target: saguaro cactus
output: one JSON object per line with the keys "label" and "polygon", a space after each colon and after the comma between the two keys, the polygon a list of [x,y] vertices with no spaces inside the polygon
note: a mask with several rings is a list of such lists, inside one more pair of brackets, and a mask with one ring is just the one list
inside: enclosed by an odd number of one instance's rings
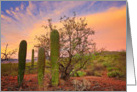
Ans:
{"label": "saguaro cactus", "polygon": [[52,77],[51,82],[52,86],[57,86],[59,81],[59,66],[57,62],[59,58],[59,34],[57,30],[52,30],[50,34],[50,41],[51,43],[50,44],[51,48],[50,46],[51,52],[51,58],[50,56],[52,65],[51,68],[52,66]]}
{"label": "saguaro cactus", "polygon": [[45,52],[44,48],[40,47],[42,48],[39,48],[38,57],[38,83],[40,88],[43,87],[43,81],[45,68]]}
{"label": "saguaro cactus", "polygon": [[34,65],[34,49],[32,49],[32,52],[31,63],[32,68]]}
{"label": "saguaro cactus", "polygon": [[20,43],[18,57],[18,62],[19,60],[18,67],[18,80],[19,88],[21,86],[23,81],[25,69],[26,60],[27,46],[27,42],[24,40],[23,39]]}

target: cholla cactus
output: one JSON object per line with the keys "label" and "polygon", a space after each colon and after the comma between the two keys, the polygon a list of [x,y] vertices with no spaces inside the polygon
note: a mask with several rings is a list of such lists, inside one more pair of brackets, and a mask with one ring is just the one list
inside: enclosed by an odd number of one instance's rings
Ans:
{"label": "cholla cactus", "polygon": [[59,82],[59,66],[57,60],[58,62],[59,56],[59,34],[57,30],[52,30],[50,35],[50,39],[51,43],[50,44],[51,48],[50,46],[51,51],[51,55],[50,59],[51,57],[52,69],[51,67],[52,71],[52,77],[51,82],[52,86],[57,86]]}
{"label": "cholla cactus", "polygon": [[21,86],[23,81],[25,69],[26,60],[27,46],[27,42],[24,40],[22,40],[19,47],[18,60],[19,61],[18,66],[18,82],[19,88]]}

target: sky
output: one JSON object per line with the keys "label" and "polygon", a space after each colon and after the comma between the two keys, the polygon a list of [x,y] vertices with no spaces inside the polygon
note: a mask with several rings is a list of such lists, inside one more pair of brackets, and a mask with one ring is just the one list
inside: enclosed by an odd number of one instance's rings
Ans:
{"label": "sky", "polygon": [[[7,43],[8,43],[8,51],[18,48],[19,48],[19,44],[21,40],[26,40],[28,45],[27,52],[27,59],[31,59],[31,51],[34,47],[34,44],[36,44],[36,42],[34,39],[36,35],[38,36],[47,32],[48,31],[41,26],[43,25],[47,25],[47,19],[52,18],[52,21],[54,25],[58,26],[58,29],[60,26],[59,21],[60,17],[66,15],[70,17],[74,16],[73,15],[74,10],[75,11],[77,15],[77,17],[86,17],[86,20],[88,24],[88,27],[92,28],[95,32],[95,35],[92,36],[92,38],[96,44],[98,49],[103,48],[110,51],[115,51],[126,50],[126,1],[2,1],[1,4],[1,52],[3,52]],[[17,55],[15,55],[14,58],[17,58]]]}

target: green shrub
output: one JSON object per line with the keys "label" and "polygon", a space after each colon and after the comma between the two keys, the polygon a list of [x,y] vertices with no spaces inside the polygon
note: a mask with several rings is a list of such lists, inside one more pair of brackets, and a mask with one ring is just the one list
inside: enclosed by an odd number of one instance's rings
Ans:
{"label": "green shrub", "polygon": [[117,70],[116,71],[112,71],[107,73],[108,77],[116,77],[120,78],[123,77],[123,73]]}
{"label": "green shrub", "polygon": [[104,62],[104,60],[103,59],[99,59],[98,62]]}
{"label": "green shrub", "polygon": [[108,62],[104,62],[102,63],[104,67],[111,67],[113,65]]}
{"label": "green shrub", "polygon": [[102,76],[102,72],[100,71],[94,71],[94,76],[97,76],[101,77]]}
{"label": "green shrub", "polygon": [[[1,66],[1,75],[4,76],[18,76],[18,63],[2,63]],[[31,66],[31,62],[27,62],[26,65],[25,70],[25,74],[36,73],[37,73],[37,69],[31,70],[30,72],[30,68],[28,66],[32,67]],[[34,63],[35,66],[32,68],[37,68],[36,64],[37,66],[37,62]]]}
{"label": "green shrub", "polygon": [[[76,71],[78,72],[74,73],[74,75],[71,76],[77,77],[81,77],[86,75],[86,72],[82,71]],[[70,72],[70,74],[71,74],[71,73]]]}
{"label": "green shrub", "polygon": [[93,71],[100,71],[105,69],[103,65],[100,63],[95,63],[92,67],[94,68]]}
{"label": "green shrub", "polygon": [[4,76],[9,76],[9,75],[13,76],[17,76],[18,74],[18,63],[9,63],[3,64],[2,62],[1,67],[1,75]]}
{"label": "green shrub", "polygon": [[118,68],[114,67],[107,67],[107,70],[109,71],[120,70]]}
{"label": "green shrub", "polygon": [[105,68],[102,64],[97,62],[94,62],[87,66],[88,68],[85,70],[87,75],[92,76],[90,75],[95,76],[102,76],[102,71],[106,69]]}
{"label": "green shrub", "polygon": [[91,76],[92,75],[93,77],[94,73],[93,68],[94,70],[94,68],[92,64],[91,64],[87,66],[86,70],[84,70],[86,73],[86,75]]}
{"label": "green shrub", "polygon": [[86,75],[86,72],[81,71],[77,71],[78,76],[81,77]]}

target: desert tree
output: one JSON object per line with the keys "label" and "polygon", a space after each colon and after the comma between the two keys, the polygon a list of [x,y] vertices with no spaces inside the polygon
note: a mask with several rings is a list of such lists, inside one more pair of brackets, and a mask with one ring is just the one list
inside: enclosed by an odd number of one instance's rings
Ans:
{"label": "desert tree", "polygon": [[38,48],[43,47],[45,50],[45,54],[48,58],[50,56],[49,51],[49,46],[50,48],[49,44],[50,46],[50,40],[48,36],[49,35],[48,32],[39,36],[35,36],[35,38],[34,39],[38,42],[33,46],[36,48]]}
{"label": "desert tree", "polygon": [[60,60],[59,61],[60,64],[61,78],[66,80],[67,79],[72,75],[83,68],[87,63],[90,60],[91,50],[93,46],[94,48],[95,44],[91,38],[92,35],[94,35],[94,30],[91,30],[93,29],[87,27],[87,25],[86,18],[80,18],[82,17],[77,18],[75,12],[73,17],[68,17],[64,16],[60,18],[60,22],[63,26],[64,27],[60,28],[61,35],[60,36],[60,44],[61,52],[64,58],[63,58]]}
{"label": "desert tree", "polygon": [[[60,18],[60,24],[62,25],[59,30],[60,38],[60,58],[58,60],[59,66],[60,64],[59,70],[60,68],[61,78],[64,79],[69,79],[69,77],[75,73],[83,68],[87,63],[90,60],[91,56],[92,48],[94,47],[95,49],[95,44],[91,38],[94,34],[94,30],[90,29],[92,28],[87,27],[88,24],[87,23],[86,18],[76,17],[76,14],[75,11],[73,17],[70,17],[64,16]],[[44,34],[39,37],[37,37],[37,39],[40,43],[38,47],[41,46],[48,46],[45,49],[50,53],[49,48],[50,50],[50,46],[49,44],[50,40],[48,36],[50,34],[46,33],[48,34]],[[55,27],[52,23],[52,19],[48,19],[48,25],[44,26],[42,26],[46,29],[53,30],[51,29],[56,29],[56,25]],[[50,56],[50,54],[48,55]],[[49,40],[46,40],[47,39]]]}
{"label": "desert tree", "polygon": [[17,49],[11,50],[12,51],[7,51],[8,49],[8,44],[6,44],[5,51],[0,53],[4,56],[2,56],[2,60],[7,60],[11,59],[11,58],[15,53],[16,55]]}
{"label": "desert tree", "polygon": [[38,49],[38,48],[43,47],[45,49],[45,53],[46,57],[50,57],[50,34],[48,30],[50,30],[50,31],[54,28],[56,28],[56,26],[53,26],[52,22],[51,24],[52,20],[53,19],[48,19],[48,25],[42,25],[42,27],[44,27],[46,31],[44,32],[46,33],[39,36],[36,35],[34,39],[37,43],[33,46]]}

